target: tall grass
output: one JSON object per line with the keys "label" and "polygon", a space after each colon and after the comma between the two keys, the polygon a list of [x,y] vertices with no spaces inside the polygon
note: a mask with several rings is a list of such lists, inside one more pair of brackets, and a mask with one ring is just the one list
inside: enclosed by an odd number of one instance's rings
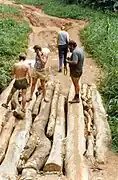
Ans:
{"label": "tall grass", "polygon": [[[64,1],[54,0],[47,0],[43,1],[44,6],[43,8],[45,12],[51,15],[61,17],[68,17],[72,18],[89,20],[89,24],[81,31],[81,39],[86,49],[93,57],[103,68],[104,72],[104,77],[100,87],[102,95],[103,96],[106,107],[109,117],[109,122],[111,127],[113,143],[112,142],[113,147],[117,152],[118,150],[118,19],[117,14],[106,13],[106,14],[100,11],[96,11],[87,7],[85,8],[84,8],[80,5],[66,5],[62,2]],[[25,3],[34,2],[33,0],[20,0]],[[36,0],[37,3],[40,4],[42,3],[42,0]]]}
{"label": "tall grass", "polygon": [[[12,18],[4,17],[5,18],[0,18],[0,92],[6,87],[11,79],[10,73],[11,71],[11,67],[13,63],[16,59],[18,55],[20,52],[25,50],[27,46],[27,41],[28,37],[29,27],[27,23],[22,20],[23,21],[19,20],[19,21]],[[7,6],[0,6],[0,12],[6,12],[6,13],[11,11],[11,13],[14,12],[18,13],[19,10],[17,9],[11,8]]]}

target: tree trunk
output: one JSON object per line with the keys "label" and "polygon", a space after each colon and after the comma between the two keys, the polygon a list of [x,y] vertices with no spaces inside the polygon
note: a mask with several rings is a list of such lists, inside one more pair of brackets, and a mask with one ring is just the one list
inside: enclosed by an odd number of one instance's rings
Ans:
{"label": "tree trunk", "polygon": [[15,80],[12,80],[8,87],[0,94],[0,107],[2,103],[6,103],[7,99],[8,96],[10,92],[12,87]]}
{"label": "tree trunk", "polygon": [[37,137],[35,133],[33,133],[30,137],[25,147],[23,152],[22,153],[20,157],[20,159],[17,169],[19,170],[17,171],[21,173],[24,166],[26,162],[30,157],[33,153],[36,148],[37,144]]}
{"label": "tree trunk", "polygon": [[[68,113],[67,128],[67,132],[66,151],[66,157],[65,161],[67,178],[70,180],[87,180],[87,177],[84,175],[86,174],[85,172],[86,170],[83,159],[83,155],[85,151],[85,143],[84,130],[85,126],[84,121],[83,107],[81,99],[80,98],[80,103],[70,104],[68,102]],[[74,94],[74,89],[73,85],[72,85],[69,92],[69,101],[73,98]]]}
{"label": "tree trunk", "polygon": [[46,93],[46,98],[50,100],[49,101],[48,103],[44,101],[41,103],[41,107],[39,115],[35,118],[32,129],[32,133],[34,132],[37,136],[37,145],[36,149],[32,155],[28,160],[24,167],[23,172],[22,170],[22,175],[21,180],[31,179],[33,180],[33,177],[35,177],[37,173],[37,170],[40,170],[46,161],[47,157],[49,154],[51,147],[51,143],[47,137],[45,135],[45,128],[48,121],[50,110],[53,93],[54,87],[54,83],[53,81],[49,81]]}
{"label": "tree trunk", "polygon": [[67,180],[67,178],[66,177],[62,175],[52,174],[48,173],[50,174],[38,175],[36,180]]}
{"label": "tree trunk", "polygon": [[94,137],[92,133],[92,131],[89,136],[88,134],[87,141],[87,149],[86,156],[93,164],[95,160],[94,155],[94,144],[95,146],[94,141]]}
{"label": "tree trunk", "polygon": [[0,164],[2,162],[5,156],[6,150],[8,146],[9,140],[11,136],[15,123],[15,117],[14,117],[12,112],[10,112],[9,117],[9,119],[5,126],[4,125],[3,130],[0,136]]}
{"label": "tree trunk", "polygon": [[92,100],[94,115],[94,121],[96,128],[96,145],[95,149],[96,153],[96,158],[97,162],[101,163],[105,163],[105,159],[107,150],[108,150],[108,146],[110,145],[111,139],[111,134],[108,122],[107,121],[107,116],[104,108],[102,104],[102,100],[100,95],[95,86],[93,84],[92,96]]}
{"label": "tree trunk", "polygon": [[86,116],[87,120],[87,129],[89,134],[91,131],[91,125],[92,121],[91,123],[91,117],[89,113],[85,110],[84,111],[84,115]]}
{"label": "tree trunk", "polygon": [[53,98],[51,107],[51,111],[48,124],[47,131],[46,135],[49,137],[52,137],[54,133],[55,125],[56,118],[57,114],[57,109],[58,101],[59,97],[60,85],[61,84],[57,83],[55,89]]}
{"label": "tree trunk", "polygon": [[86,84],[82,84],[82,90],[81,95],[82,101],[83,99],[86,103],[87,99],[87,91],[88,85]]}
{"label": "tree trunk", "polygon": [[29,133],[32,122],[32,113],[31,113],[35,100],[34,96],[33,99],[27,106],[26,111],[26,112],[24,120],[19,121],[15,128],[15,129],[11,137],[8,148],[6,154],[5,158],[0,167],[0,179],[3,180],[10,180],[8,179],[16,180],[17,170],[17,165],[19,161],[21,153],[27,142],[29,137]]}
{"label": "tree trunk", "polygon": [[38,115],[40,106],[42,99],[42,94],[37,97],[39,98],[37,98],[34,106],[32,115],[34,119],[37,115]]}
{"label": "tree trunk", "polygon": [[50,172],[57,171],[62,172],[63,166],[63,155],[64,157],[63,150],[64,149],[63,146],[64,146],[63,141],[65,137],[65,120],[64,105],[64,101],[65,99],[63,95],[60,95],[58,105],[57,113],[56,124],[54,134],[53,143],[52,147],[51,152],[47,161],[44,167],[44,171],[50,171],[48,172],[52,171]]}

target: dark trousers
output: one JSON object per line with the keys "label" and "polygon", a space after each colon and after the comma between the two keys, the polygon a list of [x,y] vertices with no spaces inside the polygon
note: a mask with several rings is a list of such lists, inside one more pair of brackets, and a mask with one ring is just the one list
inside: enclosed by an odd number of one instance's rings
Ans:
{"label": "dark trousers", "polygon": [[64,66],[66,66],[66,61],[68,49],[68,45],[66,44],[64,45],[60,45],[58,46],[59,60],[59,69],[61,69],[64,62]]}

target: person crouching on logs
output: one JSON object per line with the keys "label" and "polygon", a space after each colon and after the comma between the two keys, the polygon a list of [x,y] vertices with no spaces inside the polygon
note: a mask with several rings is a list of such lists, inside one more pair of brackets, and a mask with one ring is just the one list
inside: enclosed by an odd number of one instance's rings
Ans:
{"label": "person crouching on logs", "polygon": [[75,90],[75,95],[73,100],[69,102],[72,103],[79,103],[79,96],[80,88],[79,84],[80,78],[82,74],[83,70],[84,56],[84,54],[83,49],[78,47],[75,41],[71,40],[70,39],[68,46],[70,50],[71,54],[72,53],[69,59],[68,57],[66,61],[69,65],[70,69],[70,76],[72,80]]}
{"label": "person crouching on logs", "polygon": [[43,95],[43,98],[45,102],[48,102],[48,99],[47,101],[45,97],[46,95],[46,90],[45,83],[47,75],[46,73],[45,66],[47,62],[48,57],[47,59],[46,56],[43,54],[42,49],[39,45],[36,45],[32,48],[34,49],[36,54],[34,67],[32,71],[32,79],[31,92],[29,101],[32,100],[33,93],[35,89],[36,84],[38,79],[40,79],[41,87]]}
{"label": "person crouching on logs", "polygon": [[[26,54],[20,54],[19,57],[19,62],[14,64],[12,70],[15,80],[15,81],[12,88],[10,93],[7,99],[7,102],[2,104],[3,107],[8,108],[8,105],[10,101],[11,100],[13,95],[17,90],[21,90],[22,104],[22,109],[20,109],[24,112],[25,112],[26,96],[26,91],[28,87],[29,84],[30,86],[31,82],[30,67],[30,66],[23,62],[26,60]],[[28,77],[29,83],[27,80],[27,75]]]}

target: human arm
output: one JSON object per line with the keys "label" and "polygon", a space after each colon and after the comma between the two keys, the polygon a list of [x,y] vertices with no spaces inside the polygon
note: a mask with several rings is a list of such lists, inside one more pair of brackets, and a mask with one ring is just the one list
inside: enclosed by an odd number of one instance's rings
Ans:
{"label": "human arm", "polygon": [[66,62],[72,65],[76,65],[78,62],[78,54],[77,56],[76,52],[73,52],[71,56],[71,61],[70,58],[67,58]]}
{"label": "human arm", "polygon": [[69,35],[67,31],[67,43],[69,43]]}

